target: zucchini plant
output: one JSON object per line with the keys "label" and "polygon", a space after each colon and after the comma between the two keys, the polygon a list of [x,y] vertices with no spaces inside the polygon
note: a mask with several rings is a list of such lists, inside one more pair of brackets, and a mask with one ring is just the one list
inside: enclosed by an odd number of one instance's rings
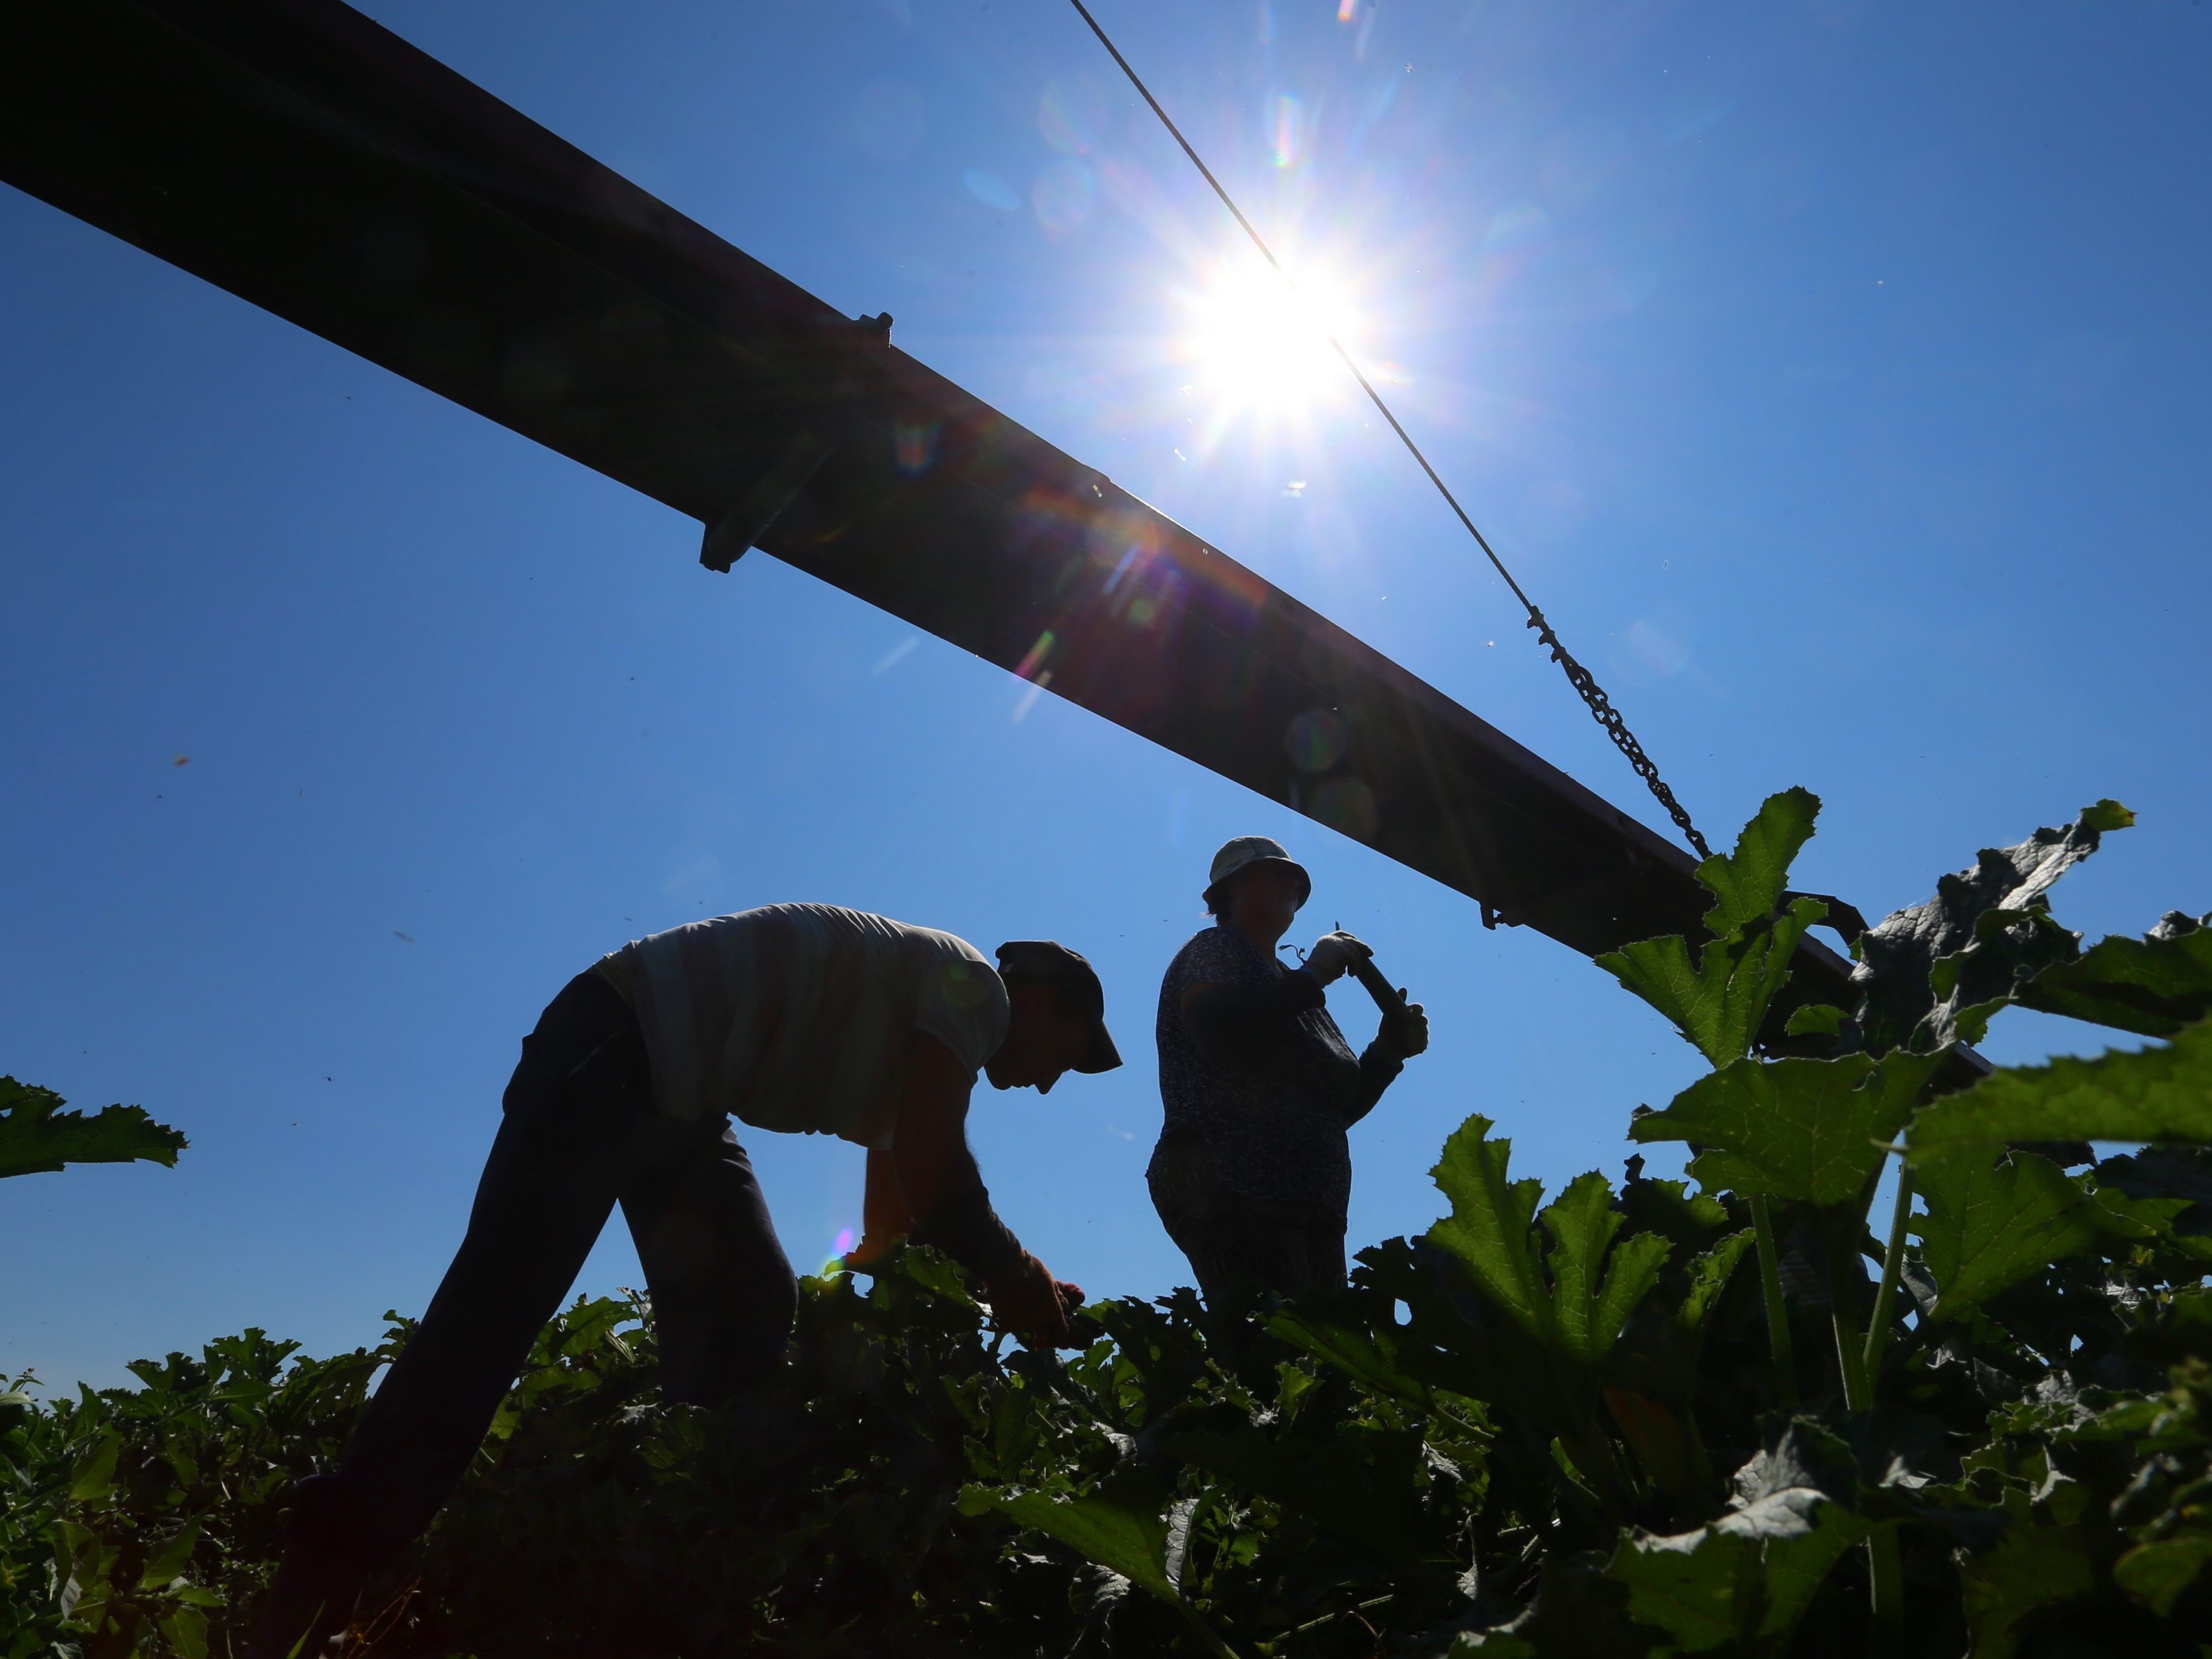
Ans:
{"label": "zucchini plant", "polygon": [[[1626,1118],[1629,1143],[1686,1146],[1688,1180],[1586,1173],[1548,1197],[1490,1120],[1471,1116],[1448,1139],[1433,1173],[1446,1212],[1426,1230],[1363,1249],[1346,1287],[1234,1316],[1207,1313],[1193,1292],[1098,1303],[1076,1316],[1088,1346],[1067,1358],[1012,1347],[951,1264],[915,1248],[853,1277],[805,1279],[792,1364],[762,1395],[711,1414],[659,1398],[651,1310],[641,1297],[580,1304],[549,1327],[453,1504],[380,1589],[351,1651],[374,1655],[1153,1656],[1303,1659],[1646,1656],[2201,1655],[2212,1601],[2212,929],[2184,915],[2087,948],[2051,913],[2051,884],[2131,818],[2110,801],[1978,861],[1856,939],[1850,1006],[1783,1009],[1794,956],[1826,905],[1787,888],[1820,803],[1795,789],[1776,796],[1699,877],[1712,898],[1700,938],[1639,941],[1601,965],[1672,1021],[1710,1068],[1664,1106]],[[275,1550],[287,1482],[328,1462],[404,1325],[378,1350],[312,1363],[258,1334],[138,1369],[140,1389],[0,1401],[5,1656],[228,1653]],[[1965,1051],[2011,1005],[2117,1029],[2138,1044],[2096,1057],[1984,1071]]]}

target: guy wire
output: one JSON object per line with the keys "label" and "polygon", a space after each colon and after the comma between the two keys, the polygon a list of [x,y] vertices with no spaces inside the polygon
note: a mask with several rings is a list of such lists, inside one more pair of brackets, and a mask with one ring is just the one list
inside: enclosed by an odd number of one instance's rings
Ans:
{"label": "guy wire", "polygon": [[[1316,326],[1459,520],[1528,614],[1528,622],[1593,714],[1702,860],[1711,856],[1710,847],[1607,695],[1588,670],[1569,652],[1540,609],[1530,599],[1457,499],[1336,335],[1316,318]],[[1069,1],[1273,271],[1295,295],[1304,292],[1081,0]]]}

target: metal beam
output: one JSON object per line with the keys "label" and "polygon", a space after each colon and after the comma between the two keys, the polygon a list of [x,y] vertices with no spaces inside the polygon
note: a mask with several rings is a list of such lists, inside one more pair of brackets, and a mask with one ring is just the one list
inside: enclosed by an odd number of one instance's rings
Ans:
{"label": "metal beam", "polygon": [[[702,522],[705,561],[723,568],[750,544],[1335,830],[1586,954],[1662,932],[1693,933],[1705,902],[1687,854],[1240,563],[888,343],[889,319],[849,319],[383,28],[333,0],[0,0],[0,179]],[[1842,1000],[1848,963],[1817,945],[1801,956],[1796,998]]]}

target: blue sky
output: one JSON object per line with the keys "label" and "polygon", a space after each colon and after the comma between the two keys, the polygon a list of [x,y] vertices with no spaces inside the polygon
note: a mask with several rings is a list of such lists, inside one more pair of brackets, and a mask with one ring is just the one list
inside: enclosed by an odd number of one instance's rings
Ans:
{"label": "blue sky", "polygon": [[[1160,972],[1191,930],[1210,851],[1234,833],[1279,835],[1315,872],[1312,931],[1353,927],[1431,1010],[1437,1040],[1356,1134],[1355,1245],[1433,1218],[1427,1170],[1449,1129],[1479,1109],[1549,1183],[1620,1163],[1626,1115],[1696,1073],[1691,1052],[1593,968],[1537,935],[1481,930],[1474,904],[762,556],[717,577],[696,566],[698,526],[33,201],[0,191],[0,597],[9,671],[0,719],[0,1067],[88,1105],[138,1101],[193,1139],[179,1168],[88,1169],[7,1183],[13,1283],[1,1362],[63,1383],[253,1323],[327,1352],[374,1338],[385,1308],[420,1310],[457,1239],[518,1040],[567,976],[629,936],[779,899],[848,902],[975,939],[1055,935],[1093,956],[1128,1066],[1037,1097],[979,1091],[973,1137],[1003,1213],[1056,1271],[1097,1291],[1159,1293],[1187,1276],[1150,1212],[1140,1175],[1158,1119],[1150,1029]],[[2212,238],[2212,12],[2195,4],[1385,5],[1104,3],[1097,9],[1255,220],[1328,289],[1402,414],[1717,840],[1792,782],[1828,801],[1800,880],[1876,913],[1926,897],[1938,872],[2110,793],[2142,817],[2059,890],[2060,915],[2096,933],[2212,908],[2203,649]],[[1237,331],[1267,307],[1250,253],[1071,11],[1041,0],[875,0],[800,6],[387,2],[372,15],[838,307],[896,314],[897,343],[1286,587],[1632,812],[1656,815],[1443,507],[1344,383]],[[817,1263],[859,1212],[860,1153],[833,1141],[748,1138],[793,1260]],[[2014,1013],[1989,1047],[2012,1060],[2094,1037]],[[583,1289],[636,1281],[618,1224],[587,1266]],[[1373,1019],[1348,983],[1332,1000],[1358,1041]]]}

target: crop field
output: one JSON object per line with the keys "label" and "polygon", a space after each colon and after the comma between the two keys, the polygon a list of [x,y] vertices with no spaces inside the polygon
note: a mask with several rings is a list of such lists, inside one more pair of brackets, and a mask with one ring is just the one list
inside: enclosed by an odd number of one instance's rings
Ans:
{"label": "crop field", "polygon": [[[348,1650],[398,1659],[463,1655],[1365,1656],[2201,1655],[2212,1614],[2212,929],[2184,915],[2088,947],[2051,914],[2051,884],[2132,818],[2112,801],[1979,861],[1857,939],[1856,1005],[1767,1017],[1822,902],[1787,890],[1820,803],[1796,789],[1778,795],[1700,877],[1713,898],[1704,938],[1644,940],[1599,963],[1672,1019],[1712,1068],[1662,1109],[1621,1112],[1631,1140],[1690,1146],[1688,1182],[1587,1173],[1553,1194],[1513,1174],[1503,1126],[1469,1116],[1435,1165],[1444,1218],[1361,1251],[1348,1290],[1217,1320],[1188,1292],[1087,1307],[1070,1359],[1014,1346],[945,1258],[908,1249],[867,1275],[805,1279],[792,1361],[770,1392],[715,1413],[662,1402],[651,1310],[642,1299],[580,1301],[547,1328],[456,1501],[386,1583]],[[0,1655],[228,1655],[272,1567],[289,1483],[329,1464],[406,1322],[380,1348],[313,1360],[257,1329],[134,1368],[140,1387],[52,1398],[26,1377],[0,1400]],[[1959,1053],[2015,1004],[2151,1042],[1975,1079]],[[79,1133],[18,1085],[0,1135],[14,1170],[39,1127]]]}

